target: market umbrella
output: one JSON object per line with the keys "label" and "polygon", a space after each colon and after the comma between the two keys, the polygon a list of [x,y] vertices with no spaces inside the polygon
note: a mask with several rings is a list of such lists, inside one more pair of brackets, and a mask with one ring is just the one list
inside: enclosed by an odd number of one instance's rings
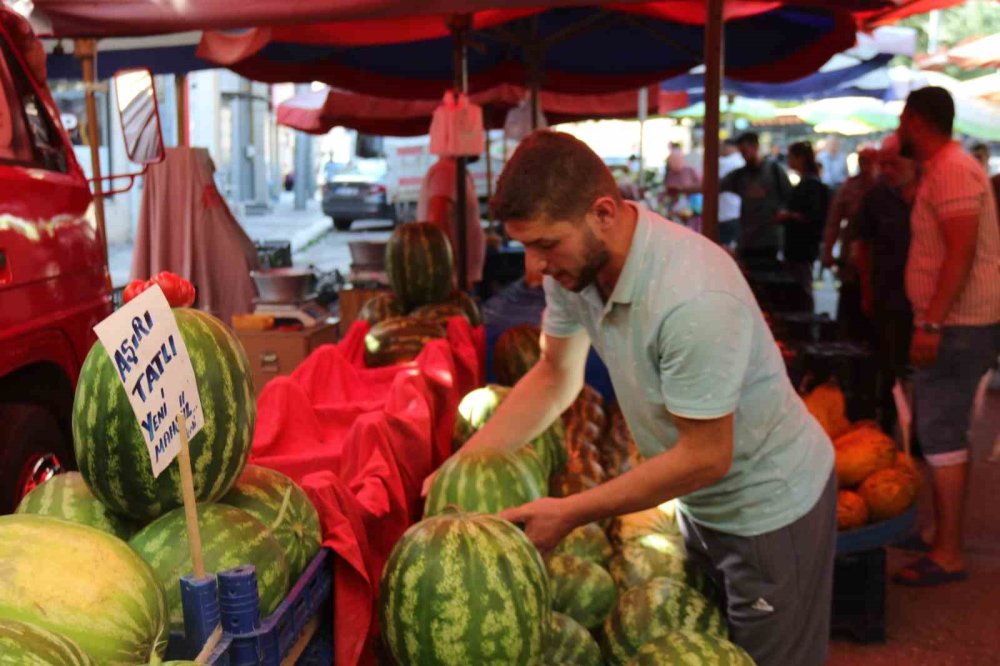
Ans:
{"label": "market umbrella", "polygon": [[[277,122],[282,125],[312,134],[323,134],[336,126],[343,126],[369,134],[396,136],[417,136],[427,134],[435,108],[440,104],[440,100],[405,100],[367,95],[327,87],[295,95],[276,107]],[[572,95],[542,91],[539,96],[540,105],[550,125],[586,119],[619,118],[633,118],[638,115],[639,91],[630,90],[600,95]],[[483,107],[486,129],[503,128],[507,113],[525,100],[530,91],[520,86],[504,85],[471,95],[471,101]],[[646,112],[652,116],[688,106],[688,95],[683,92],[665,92],[651,86],[648,90]]]}

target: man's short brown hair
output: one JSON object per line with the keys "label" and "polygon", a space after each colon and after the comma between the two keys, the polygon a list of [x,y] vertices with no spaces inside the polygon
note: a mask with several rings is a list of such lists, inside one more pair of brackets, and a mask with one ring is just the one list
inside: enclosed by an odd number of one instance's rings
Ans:
{"label": "man's short brown hair", "polygon": [[538,129],[522,141],[500,175],[490,206],[493,216],[501,221],[516,220],[576,220],[587,212],[595,200],[603,196],[613,196],[618,202],[622,201],[614,176],[598,155],[580,140],[570,134]]}

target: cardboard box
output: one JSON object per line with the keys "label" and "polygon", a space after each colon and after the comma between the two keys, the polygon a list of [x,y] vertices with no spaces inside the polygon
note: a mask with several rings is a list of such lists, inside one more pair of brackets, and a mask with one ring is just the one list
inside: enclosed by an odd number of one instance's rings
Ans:
{"label": "cardboard box", "polygon": [[255,391],[255,395],[259,395],[266,383],[275,377],[289,374],[315,349],[324,344],[332,344],[339,340],[339,322],[334,318],[328,323],[299,331],[257,331],[237,330],[236,334],[243,345],[249,358]]}

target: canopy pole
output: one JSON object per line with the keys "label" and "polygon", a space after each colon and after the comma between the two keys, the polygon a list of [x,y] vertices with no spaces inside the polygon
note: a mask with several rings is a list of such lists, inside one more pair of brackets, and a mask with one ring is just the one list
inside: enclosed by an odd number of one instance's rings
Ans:
{"label": "canopy pole", "polygon": [[706,4],[707,12],[704,37],[705,85],[704,147],[703,184],[702,233],[712,241],[718,242],[719,163],[720,151],[719,139],[720,125],[720,101],[724,71],[724,43],[723,0],[708,0]]}
{"label": "canopy pole", "polygon": [[[457,255],[457,282],[459,290],[466,291],[470,288],[468,277],[468,235],[466,215],[467,201],[466,179],[467,167],[466,156],[456,156],[456,203],[454,212],[456,225]],[[471,25],[470,15],[464,14],[452,17],[450,26],[453,38],[454,89],[459,93],[467,93],[468,85],[466,42],[467,32]]]}
{"label": "canopy pole", "polygon": [[87,118],[87,140],[90,150],[94,195],[93,202],[97,227],[97,236],[105,263],[108,259],[108,253],[104,201],[102,188],[97,106],[95,93],[96,83],[96,64],[97,42],[93,39],[75,39],[74,44],[74,54],[81,61],[85,92],[85,102]]}
{"label": "canopy pole", "polygon": [[649,87],[642,87],[638,93],[638,119],[639,125],[638,162],[638,171],[636,178],[637,189],[640,197],[645,197],[644,178],[644,127],[648,114],[648,103]]}
{"label": "canopy pole", "polygon": [[189,143],[189,120],[188,107],[187,78],[187,74],[177,74],[175,77],[175,95],[177,122],[177,146],[187,146]]}

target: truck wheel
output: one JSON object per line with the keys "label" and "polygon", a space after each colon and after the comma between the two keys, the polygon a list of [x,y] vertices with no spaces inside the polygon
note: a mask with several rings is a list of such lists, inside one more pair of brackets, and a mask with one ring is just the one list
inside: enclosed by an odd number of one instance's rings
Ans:
{"label": "truck wheel", "polygon": [[337,231],[349,231],[353,220],[346,218],[333,218],[333,222],[334,226]]}
{"label": "truck wheel", "polygon": [[10,513],[15,509],[22,497],[35,487],[63,470],[63,466],[73,460],[72,447],[63,434],[54,415],[43,407],[27,404],[6,404],[0,406],[0,462],[0,514]]}

